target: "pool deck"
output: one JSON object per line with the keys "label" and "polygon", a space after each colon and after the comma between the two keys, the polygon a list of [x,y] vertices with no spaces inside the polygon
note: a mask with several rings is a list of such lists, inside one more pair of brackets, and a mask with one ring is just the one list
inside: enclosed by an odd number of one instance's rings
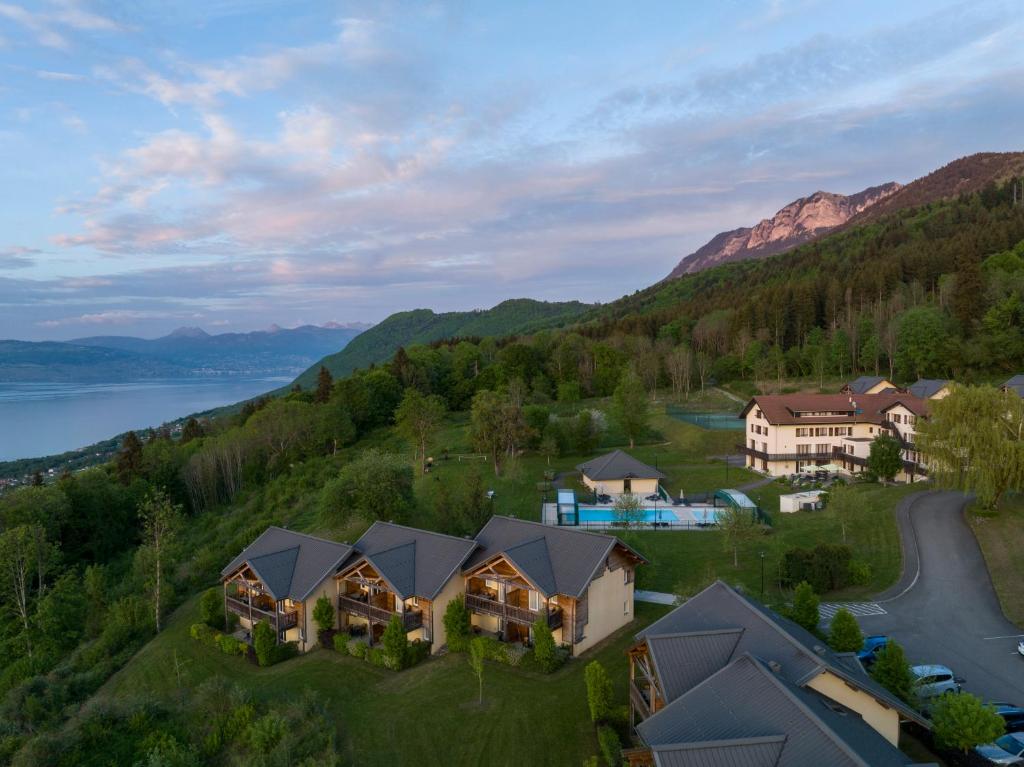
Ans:
{"label": "pool deck", "polygon": [[[658,511],[671,512],[675,516],[675,520],[662,519],[659,523],[645,522],[636,522],[628,525],[628,529],[665,531],[668,530],[681,530],[698,531],[714,529],[715,524],[705,522],[705,512],[722,509],[709,504],[679,505],[659,504]],[[581,521],[579,525],[573,526],[581,529],[596,530],[623,530],[623,525],[610,521]],[[547,525],[558,526],[558,504],[545,502],[542,506],[542,522]],[[611,511],[615,505],[610,504],[580,504],[581,511],[585,509],[598,509]]]}

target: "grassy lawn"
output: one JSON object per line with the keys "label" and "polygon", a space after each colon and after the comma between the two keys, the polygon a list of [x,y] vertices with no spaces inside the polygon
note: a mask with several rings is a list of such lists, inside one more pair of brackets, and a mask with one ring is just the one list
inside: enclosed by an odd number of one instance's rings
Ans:
{"label": "grassy lawn", "polygon": [[997,513],[977,513],[972,510],[967,517],[982,550],[987,566],[1004,613],[1009,620],[1024,628],[1024,590],[1020,586],[1020,578],[1024,568],[1024,552],[1020,545],[1024,532],[1024,496],[1016,495],[1005,500]]}
{"label": "grassy lawn", "polygon": [[[638,587],[691,595],[715,578],[742,585],[750,594],[759,595],[761,586],[761,563],[760,552],[764,552],[765,600],[776,604],[786,597],[778,582],[779,567],[785,550],[794,546],[812,547],[820,542],[842,542],[841,522],[833,510],[803,511],[790,514],[777,514],[777,484],[764,489],[776,493],[772,532],[740,549],[738,569],[733,566],[731,551],[725,551],[723,535],[716,531],[660,531],[622,532],[620,537],[647,557],[651,564],[638,570]],[[847,525],[846,543],[852,547],[854,558],[870,564],[872,577],[870,584],[827,595],[831,599],[858,598],[883,589],[898,579],[901,565],[899,540],[894,511],[898,503],[905,495],[920,490],[920,486],[887,487],[865,484],[854,486],[854,490],[863,501],[863,511],[854,523]],[[765,509],[773,509],[762,500]]]}
{"label": "grassy lawn", "polygon": [[339,743],[348,763],[363,765],[422,764],[469,765],[576,765],[599,751],[587,708],[583,678],[584,665],[592,659],[600,660],[613,678],[619,703],[626,704],[628,665],[624,653],[635,632],[666,612],[666,607],[637,603],[637,619],[609,640],[552,675],[544,676],[489,663],[484,674],[484,706],[477,705],[477,681],[462,654],[434,659],[399,674],[321,649],[265,670],[190,640],[187,627],[197,618],[195,598],[176,612],[165,631],[148,644],[99,692],[97,697],[173,696],[178,686],[174,664],[181,669],[182,684],[190,686],[216,674],[247,687],[258,698],[292,697],[308,688],[317,692],[337,726]]}

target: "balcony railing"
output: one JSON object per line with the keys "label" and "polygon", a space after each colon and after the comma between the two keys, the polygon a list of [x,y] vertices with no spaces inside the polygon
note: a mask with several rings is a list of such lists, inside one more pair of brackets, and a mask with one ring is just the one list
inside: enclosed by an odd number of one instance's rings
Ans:
{"label": "balcony railing", "polygon": [[775,461],[790,461],[831,460],[837,457],[841,457],[840,448],[835,448],[829,451],[819,452],[795,453],[769,453],[762,451],[743,445],[736,445],[737,451],[742,454],[752,456],[758,460]]}
{"label": "balcony railing", "polygon": [[419,628],[423,625],[423,613],[419,610],[408,610],[402,613],[375,605],[370,604],[366,601],[345,595],[339,595],[338,600],[339,609],[351,614],[367,618],[369,621],[388,625],[394,615],[399,615],[403,623],[403,627],[406,632]]}
{"label": "balcony railing", "polygon": [[562,611],[560,607],[548,612],[523,608],[497,601],[478,594],[466,594],[465,601],[466,607],[475,612],[494,616],[530,626],[540,618],[545,618],[550,629],[558,629],[562,624]]}
{"label": "balcony railing", "polygon": [[246,618],[252,617],[254,622],[266,619],[272,626],[276,625],[283,629],[293,628],[298,624],[298,611],[278,612],[259,608],[243,600],[227,597],[226,601],[227,609],[231,612]]}
{"label": "balcony railing", "polygon": [[651,713],[650,704],[646,697],[637,685],[631,681],[629,687],[630,700],[634,710],[637,714],[636,718],[638,721],[648,718]]}

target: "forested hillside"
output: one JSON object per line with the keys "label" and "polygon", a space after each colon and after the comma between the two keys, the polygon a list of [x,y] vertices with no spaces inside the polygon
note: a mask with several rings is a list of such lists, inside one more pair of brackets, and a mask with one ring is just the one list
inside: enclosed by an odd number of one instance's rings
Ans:
{"label": "forested hillside", "polygon": [[181,377],[189,374],[189,369],[170,361],[119,349],[101,348],[62,342],[29,342],[10,340],[0,340],[0,382],[57,382],[101,383],[149,378]]}
{"label": "forested hillside", "polygon": [[326,357],[306,371],[296,380],[300,386],[309,387],[315,383],[317,372],[322,364],[335,376],[347,375],[357,369],[389,360],[399,347],[415,344],[425,344],[447,338],[464,337],[487,337],[529,333],[540,328],[558,327],[570,323],[589,307],[579,302],[552,303],[523,299],[517,299],[504,302],[488,310],[481,311],[436,313],[426,308],[396,313],[356,338],[341,352]]}

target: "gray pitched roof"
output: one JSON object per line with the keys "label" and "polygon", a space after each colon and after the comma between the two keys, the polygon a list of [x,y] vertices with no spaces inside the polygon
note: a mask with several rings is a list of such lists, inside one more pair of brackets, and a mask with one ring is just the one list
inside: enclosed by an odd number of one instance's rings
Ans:
{"label": "gray pitched roof", "polygon": [[706,679],[729,663],[744,632],[743,628],[735,628],[685,634],[656,635],[647,637],[648,648],[657,676],[666,699],[671,701]]}
{"label": "gray pitched roof", "polygon": [[1018,374],[1007,380],[1002,386],[1002,388],[1015,393],[1020,397],[1024,397],[1024,374]]}
{"label": "gray pitched roof", "polygon": [[304,601],[309,595],[353,551],[351,546],[296,532],[271,525],[221,571],[221,577],[226,577],[247,563],[258,576],[269,593],[277,600],[288,599]]}
{"label": "gray pitched roof", "polygon": [[870,389],[886,380],[883,376],[860,376],[847,384],[844,388],[848,389],[851,393],[858,394],[862,394],[870,390]]}
{"label": "gray pitched roof", "polygon": [[[905,767],[910,760],[853,712],[840,706],[814,691],[801,688],[776,675],[751,655],[744,654],[694,688],[639,724],[636,730],[652,750],[659,765],[687,765],[678,754],[680,744],[702,744],[708,759],[704,762],[688,762],[713,767],[765,763],[751,760],[737,761],[736,743],[755,738],[786,738],[774,764],[780,767],[808,767],[822,765],[833,767]],[[753,753],[748,747],[745,756],[767,757],[767,747]],[[719,749],[711,748],[718,741]]]}
{"label": "gray pitched roof", "polygon": [[768,736],[766,737],[737,739],[732,741],[713,741],[662,746],[653,752],[656,767],[776,767],[786,741],[785,736]]}
{"label": "gray pitched roof", "polygon": [[644,558],[617,538],[566,527],[559,527],[502,516],[493,516],[475,537],[480,547],[465,564],[463,570],[467,571],[500,554],[506,555],[546,596],[561,594],[576,597],[582,594],[615,546],[620,546],[645,562]]}
{"label": "gray pitched roof", "polygon": [[643,463],[621,450],[615,450],[607,454],[578,465],[576,468],[592,480],[615,480],[628,478],[655,479],[665,479],[666,475],[655,468]]}
{"label": "gray pitched roof", "polygon": [[906,388],[911,395],[925,399],[929,398],[949,384],[949,380],[935,379],[920,379]]}
{"label": "gray pitched roof", "polygon": [[[414,596],[433,599],[477,547],[476,541],[385,522],[378,521],[354,544],[355,553],[370,562],[402,599]],[[360,560],[354,556],[344,566],[349,567]]]}
{"label": "gray pitched roof", "polygon": [[[779,664],[779,676],[800,687],[826,670],[859,688],[885,705],[899,712],[902,717],[929,726],[919,713],[895,697],[867,675],[845,655],[839,655],[805,629],[753,600],[749,599],[721,581],[716,582],[637,634],[637,640],[654,640],[662,656],[683,659],[691,664],[687,672],[671,671],[668,684],[674,689],[689,676],[698,675],[698,669],[705,669],[714,655],[699,645],[708,641],[701,636],[707,632],[742,629],[728,660],[734,659],[744,653],[749,653],[765,661]],[[664,689],[665,696],[672,700],[668,689]]]}

